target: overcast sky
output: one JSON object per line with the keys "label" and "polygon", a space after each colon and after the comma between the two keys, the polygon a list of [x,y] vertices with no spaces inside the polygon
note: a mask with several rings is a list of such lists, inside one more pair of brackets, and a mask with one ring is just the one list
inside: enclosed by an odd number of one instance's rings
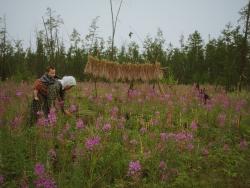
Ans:
{"label": "overcast sky", "polygon": [[[175,46],[179,46],[179,40],[182,33],[186,40],[190,34],[198,30],[206,42],[210,33],[210,38],[217,38],[225,27],[226,24],[230,22],[235,26],[239,17],[238,11],[249,2],[246,0],[124,0],[120,11],[119,20],[117,24],[116,39],[115,43],[119,46],[134,41],[141,45],[147,35],[155,36],[159,27],[162,30],[167,44],[171,42]],[[22,40],[25,48],[29,45],[30,41],[35,47],[35,30],[43,29],[42,18],[45,14],[47,6],[53,9],[56,13],[60,15],[64,22],[60,31],[65,43],[69,44],[69,36],[74,28],[83,36],[87,35],[90,24],[95,17],[100,16],[98,23],[99,29],[98,34],[106,40],[111,34],[111,17],[109,0],[0,0],[0,17],[6,16],[7,28],[10,36],[14,39]],[[115,13],[117,11],[120,0],[113,0],[113,7]],[[128,35],[130,31],[134,33],[131,40]]]}

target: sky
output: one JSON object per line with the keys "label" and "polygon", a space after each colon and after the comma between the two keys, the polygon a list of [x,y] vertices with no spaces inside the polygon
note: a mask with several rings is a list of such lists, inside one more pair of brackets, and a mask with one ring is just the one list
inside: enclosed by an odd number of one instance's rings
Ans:
{"label": "sky", "polygon": [[[183,34],[185,42],[189,35],[196,30],[200,33],[205,42],[210,38],[218,38],[222,31],[229,22],[236,26],[240,9],[248,3],[248,0],[124,0],[120,11],[115,38],[115,43],[118,47],[129,44],[132,41],[137,42],[141,47],[146,36],[155,36],[159,27],[162,31],[167,44],[171,43],[178,48],[180,37]],[[47,6],[54,10],[56,15],[60,15],[65,23],[61,26],[60,35],[63,39],[66,47],[70,45],[69,37],[74,28],[84,37],[88,34],[89,27],[93,19],[99,16],[97,24],[99,26],[98,35],[106,40],[112,33],[112,27],[110,5],[110,0],[0,0],[0,17],[6,16],[6,20],[8,35],[11,40],[22,40],[25,49],[31,44],[34,49],[35,45],[35,34],[37,30],[43,29],[42,16],[45,16]],[[114,13],[117,12],[120,0],[112,0]],[[130,39],[129,35],[129,31],[134,33]]]}

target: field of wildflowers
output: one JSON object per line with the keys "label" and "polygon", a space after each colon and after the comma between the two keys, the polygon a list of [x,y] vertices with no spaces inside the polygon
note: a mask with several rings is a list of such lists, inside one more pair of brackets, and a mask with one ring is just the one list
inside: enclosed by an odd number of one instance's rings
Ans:
{"label": "field of wildflowers", "polygon": [[135,89],[128,92],[129,85],[120,83],[98,83],[98,96],[94,97],[94,84],[89,82],[81,83],[67,94],[65,103],[67,108],[73,113],[73,117],[66,117],[53,107],[47,120],[41,114],[36,125],[30,126],[28,122],[31,99],[31,85],[24,83],[18,84],[11,82],[0,83],[0,187],[41,187],[50,188],[57,187],[61,188],[78,187],[250,187],[250,92],[232,93],[226,93],[223,89],[210,86],[205,87],[211,99],[205,104],[195,87],[181,85],[171,86],[163,85],[166,94],[162,94],[148,85],[141,84],[135,85]]}

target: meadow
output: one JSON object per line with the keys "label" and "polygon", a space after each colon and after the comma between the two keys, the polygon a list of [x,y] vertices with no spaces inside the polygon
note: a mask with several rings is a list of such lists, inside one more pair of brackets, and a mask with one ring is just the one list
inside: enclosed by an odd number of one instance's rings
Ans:
{"label": "meadow", "polygon": [[129,85],[121,83],[97,83],[98,94],[95,98],[94,83],[88,82],[81,82],[66,95],[66,108],[70,110],[73,115],[72,117],[65,116],[55,108],[52,109],[48,119],[40,116],[37,123],[33,125],[28,124],[30,105],[32,98],[32,84],[24,83],[0,82],[0,187],[34,187],[57,188],[98,187],[218,187],[250,187],[250,93],[246,91],[228,93],[222,88],[208,85],[204,86],[210,98],[205,104],[198,90],[193,85],[162,85],[164,94],[147,84],[135,84],[134,89],[128,92]]}

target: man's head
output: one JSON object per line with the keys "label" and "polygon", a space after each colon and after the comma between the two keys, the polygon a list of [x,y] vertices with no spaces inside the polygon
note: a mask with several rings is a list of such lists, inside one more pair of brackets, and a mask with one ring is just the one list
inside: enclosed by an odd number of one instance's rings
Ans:
{"label": "man's head", "polygon": [[72,87],[76,85],[76,81],[74,77],[72,76],[65,76],[61,79],[63,80],[58,80],[61,82],[63,89],[64,90],[68,90],[72,88]]}
{"label": "man's head", "polygon": [[56,73],[55,67],[51,66],[48,66],[47,69],[48,75],[51,77],[55,77]]}

